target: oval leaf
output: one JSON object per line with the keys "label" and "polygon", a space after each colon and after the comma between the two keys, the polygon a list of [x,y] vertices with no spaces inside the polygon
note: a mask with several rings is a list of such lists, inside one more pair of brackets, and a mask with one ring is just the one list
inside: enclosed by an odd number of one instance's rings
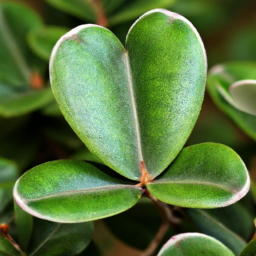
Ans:
{"label": "oval leaf", "polygon": [[229,256],[235,256],[228,248],[218,241],[212,237],[197,233],[184,233],[186,234],[181,234],[173,237],[165,244],[157,256],[199,256],[203,255],[210,256],[218,256],[222,255]]}
{"label": "oval leaf", "polygon": [[229,88],[230,88],[232,84],[238,81],[248,79],[252,80],[256,80],[256,63],[241,63],[228,63],[224,65],[218,65],[212,68],[209,72],[207,80],[207,88],[216,105],[225,113],[236,122],[237,125],[242,129],[251,137],[256,141],[256,118],[254,115],[248,114],[237,109],[237,105],[235,108],[234,105],[235,103],[229,92]]}
{"label": "oval leaf", "polygon": [[69,223],[88,221],[103,218],[117,214],[126,210],[133,206],[141,196],[141,190],[137,187],[111,177],[102,172],[95,167],[82,161],[68,160],[60,160],[46,163],[38,166],[27,172],[16,182],[14,190],[14,197],[19,206],[30,214],[40,218],[58,222]]}
{"label": "oval leaf", "polygon": [[147,188],[151,194],[160,200],[166,203],[184,207],[201,208],[213,208],[226,206],[232,204],[242,198],[248,191],[250,187],[250,179],[246,168],[243,162],[237,154],[228,147],[220,144],[210,143],[204,143],[184,148],[175,161],[165,173],[152,182],[147,185]]}
{"label": "oval leaf", "polygon": [[63,114],[71,126],[92,153],[99,157],[106,165],[128,178],[134,180],[140,180],[141,174],[141,166],[144,166],[151,179],[155,177],[165,169],[177,155],[185,143],[194,125],[199,113],[203,97],[206,71],[206,57],[202,42],[197,32],[191,23],[183,17],[175,13],[159,9],[147,13],[134,23],[127,36],[127,51],[110,31],[102,27],[94,25],[87,25],[78,27],[71,31],[60,39],[53,50],[50,67],[52,89]]}
{"label": "oval leaf", "polygon": [[91,239],[93,232],[94,228],[92,222],[88,222],[76,224],[68,224],[56,223],[34,218],[34,227],[31,240],[28,251],[30,256],[43,256],[47,255],[52,256],[67,256],[76,255],[85,249],[88,245]]}
{"label": "oval leaf", "polygon": [[256,100],[255,102],[256,94],[256,80],[241,80],[231,85],[230,89],[229,90],[238,109],[247,113],[254,115],[256,115]]}

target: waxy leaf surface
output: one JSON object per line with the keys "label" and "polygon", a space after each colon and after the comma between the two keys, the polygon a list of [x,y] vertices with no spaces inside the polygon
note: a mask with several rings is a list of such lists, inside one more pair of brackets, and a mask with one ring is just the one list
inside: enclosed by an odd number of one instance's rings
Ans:
{"label": "waxy leaf surface", "polygon": [[233,150],[226,146],[220,144],[210,143],[204,143],[184,148],[169,168],[160,176],[152,182],[147,185],[147,188],[151,194],[160,200],[166,203],[184,207],[203,208],[213,208],[227,206],[241,199],[248,191],[250,187],[250,181],[247,170],[243,162],[237,154]]}
{"label": "waxy leaf surface", "polygon": [[238,81],[245,80],[256,80],[256,63],[245,63],[229,63],[221,65],[217,65],[210,70],[207,80],[207,88],[212,98],[218,107],[226,114],[235,121],[238,126],[242,129],[252,138],[256,141],[256,118],[255,116],[241,111],[234,107],[234,101],[230,94],[229,90],[232,85]]}
{"label": "waxy leaf surface", "polygon": [[165,244],[157,256],[214,256],[218,256],[222,255],[229,256],[235,256],[228,248],[218,241],[212,237],[197,233],[185,233],[173,237]]}
{"label": "waxy leaf surface", "polygon": [[151,178],[156,177],[171,163],[184,145],[196,121],[200,110],[203,97],[206,71],[206,58],[202,41],[192,24],[180,15],[164,10],[156,9],[145,14],[135,22],[128,33],[126,43],[127,51],[121,44],[117,38],[108,30],[102,27],[94,25],[81,26],[74,29],[60,39],[53,50],[50,67],[52,89],[63,114],[71,126],[92,153],[99,157],[104,163],[117,172],[132,180],[140,180],[141,174],[141,162],[144,162],[146,170]]}
{"label": "waxy leaf surface", "polygon": [[81,222],[103,218],[117,214],[126,210],[133,206],[141,196],[141,190],[137,187],[128,183],[111,177],[99,170],[95,167],[83,161],[67,160],[61,160],[46,163],[38,166],[27,172],[17,181],[14,190],[14,197],[19,206],[29,213],[37,217],[57,222],[70,223]]}
{"label": "waxy leaf surface", "polygon": [[236,106],[240,110],[253,115],[256,115],[256,100],[255,102],[256,94],[256,80],[241,80],[231,85],[230,90],[229,88],[230,94],[231,94]]}
{"label": "waxy leaf surface", "polygon": [[76,224],[70,224],[56,223],[34,218],[34,227],[31,240],[29,245],[28,254],[30,256],[68,256],[76,255],[85,249],[88,245],[91,239],[93,232],[94,228],[92,222],[88,222]]}

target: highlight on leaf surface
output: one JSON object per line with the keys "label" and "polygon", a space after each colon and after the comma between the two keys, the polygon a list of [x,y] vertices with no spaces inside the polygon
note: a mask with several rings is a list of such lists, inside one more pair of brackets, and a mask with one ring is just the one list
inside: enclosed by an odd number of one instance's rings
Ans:
{"label": "highlight on leaf surface", "polygon": [[204,91],[206,72],[206,57],[204,47],[198,32],[188,20],[178,14],[157,8],[140,17],[133,25],[128,33],[126,41],[126,50],[114,34],[102,27],[94,25],[83,25],[72,30],[61,38],[53,49],[50,64],[50,75],[53,92],[63,114],[73,129],[91,152],[101,159],[108,166],[125,177],[133,180],[140,181],[142,176],[141,163],[145,165],[145,171],[150,181],[157,176],[172,162],[184,145],[193,128],[201,108]]}
{"label": "highlight on leaf surface", "polygon": [[39,218],[62,223],[72,223],[88,221],[112,216],[130,208],[138,201],[141,196],[141,189],[133,185],[128,181],[126,182],[112,177],[104,173],[92,165],[82,161],[70,160],[59,160],[40,165],[25,173],[16,183],[14,190],[14,197],[17,203],[22,209]]}
{"label": "highlight on leaf surface", "polygon": [[205,255],[210,256],[218,256],[222,255],[229,256],[235,256],[227,247],[217,240],[209,236],[203,234],[195,233],[185,233],[178,235],[174,236],[164,245],[160,251],[157,256],[201,256]]}
{"label": "highlight on leaf surface", "polygon": [[153,181],[147,184],[147,188],[150,193],[158,199],[166,203],[184,207],[201,208],[210,208],[223,207],[234,203],[242,198],[248,191],[250,187],[250,179],[246,168],[243,162],[237,154],[233,150],[226,146],[215,143],[204,143],[184,148],[168,169],[161,175]]}

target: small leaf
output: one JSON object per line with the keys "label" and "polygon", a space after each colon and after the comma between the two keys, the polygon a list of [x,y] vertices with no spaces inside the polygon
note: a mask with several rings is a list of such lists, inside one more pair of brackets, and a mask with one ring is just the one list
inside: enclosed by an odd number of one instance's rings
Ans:
{"label": "small leaf", "polygon": [[30,256],[67,256],[71,256],[76,255],[85,249],[89,243],[94,230],[92,222],[88,222],[76,224],[66,224],[56,223],[34,218],[34,227],[31,240],[28,251]]}
{"label": "small leaf", "polygon": [[14,197],[19,206],[26,211],[34,216],[53,221],[67,223],[71,223],[87,221],[103,218],[117,214],[126,210],[133,206],[141,196],[141,190],[137,187],[123,181],[111,177],[99,170],[95,167],[83,161],[67,160],[60,160],[46,163],[38,166],[27,172],[17,181],[14,190]]}
{"label": "small leaf", "polygon": [[[36,68],[34,58],[30,51],[26,41],[26,36],[28,32],[32,29],[38,28],[42,26],[42,22],[38,15],[29,8],[24,5],[16,3],[5,2],[1,2],[0,7],[0,57],[1,61],[0,66],[0,80],[13,86],[17,87],[21,87],[28,86],[31,80],[32,69]],[[28,64],[27,60],[30,60]]]}
{"label": "small leaf", "polygon": [[146,12],[156,8],[167,8],[171,7],[175,0],[157,0],[159,1],[152,0],[138,0],[131,3],[120,10],[119,9],[117,13],[112,15],[109,19],[109,26],[117,25],[118,24],[131,20],[135,19],[139,16],[140,16]]}
{"label": "small leaf", "polygon": [[244,249],[239,256],[255,256],[256,248],[256,239],[255,239],[251,241]]}
{"label": "small leaf", "polygon": [[1,236],[0,237],[0,256],[21,256],[20,252],[16,249],[15,248],[8,240]]}
{"label": "small leaf", "polygon": [[28,42],[31,48],[38,56],[47,61],[49,61],[52,49],[60,37],[64,35],[64,34],[68,32],[67,28],[60,27],[48,26],[49,27],[45,27],[39,28],[35,30],[30,31],[28,35]]}
{"label": "small leaf", "polygon": [[241,63],[237,62],[235,63],[228,63],[224,65],[218,65],[213,67],[209,72],[207,83],[207,88],[212,98],[217,106],[226,114],[247,134],[256,141],[256,118],[255,116],[241,111],[234,107],[234,101],[229,93],[229,89],[233,83],[242,80],[256,80],[256,63]]}
{"label": "small leaf", "polygon": [[186,233],[174,236],[162,247],[162,248],[158,255],[159,256],[197,256],[201,255],[212,256],[234,256],[234,254],[225,246],[217,240],[209,236],[197,233]]}
{"label": "small leaf", "polygon": [[141,166],[144,166],[151,180],[161,173],[177,155],[185,143],[192,130],[198,116],[203,98],[206,70],[206,57],[202,42],[197,32],[191,23],[183,17],[179,15],[166,10],[156,9],[145,14],[133,24],[127,36],[127,52],[118,39],[108,30],[102,27],[94,25],[80,26],[72,30],[58,41],[53,51],[50,63],[51,84],[54,94],[63,114],[73,129],[92,153],[98,157],[113,170],[130,179],[139,181],[141,177]]}
{"label": "small leaf", "polygon": [[90,21],[94,23],[96,22],[96,15],[95,11],[93,7],[93,1],[89,0],[72,0],[74,1],[66,0],[46,0],[48,3],[57,8],[67,13],[75,16],[79,18],[83,19],[87,21]]}
{"label": "small leaf", "polygon": [[184,148],[170,167],[160,176],[152,182],[147,185],[149,192],[158,199],[166,203],[184,207],[201,208],[213,208],[227,206],[241,199],[248,191],[250,187],[250,179],[246,168],[243,162],[235,152],[226,146],[220,144],[210,143],[204,143]]}
{"label": "small leaf", "polygon": [[[209,235],[215,238],[221,242],[233,251],[234,254],[238,256],[239,254],[243,249],[246,245],[246,241],[226,227],[222,222],[217,219],[216,219],[214,215],[212,216],[209,211],[197,209],[187,209],[186,211],[193,222],[199,229],[202,232],[207,235]],[[244,221],[242,218],[237,220],[239,225],[243,226],[242,222],[240,221]],[[230,218],[232,215],[232,210],[230,213]]]}
{"label": "small leaf", "polygon": [[[53,96],[51,91],[50,88],[39,90],[38,91],[32,90],[26,90],[22,92],[11,88],[8,88],[9,91],[8,94],[1,94],[0,97],[0,115],[4,116],[5,117],[13,117],[26,114],[32,111],[34,111],[46,105],[53,100]],[[0,90],[4,87],[6,87],[6,85],[0,84]]]}
{"label": "small leaf", "polygon": [[28,244],[30,240],[33,228],[33,216],[24,211],[19,207],[15,201],[14,200],[15,217],[15,221],[18,233],[19,244],[22,250],[25,251],[26,251]]}
{"label": "small leaf", "polygon": [[247,113],[254,115],[256,115],[256,100],[255,102],[256,94],[256,80],[241,80],[231,85],[231,86],[229,90],[238,109]]}
{"label": "small leaf", "polygon": [[12,161],[2,158],[0,158],[0,184],[11,181],[17,181],[15,180],[19,177],[19,173],[17,165]]}

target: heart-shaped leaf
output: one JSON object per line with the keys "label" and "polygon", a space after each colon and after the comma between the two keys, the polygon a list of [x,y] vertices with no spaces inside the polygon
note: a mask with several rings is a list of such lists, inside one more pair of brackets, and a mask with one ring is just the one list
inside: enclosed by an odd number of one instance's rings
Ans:
{"label": "heart-shaped leaf", "polygon": [[[187,209],[186,212],[193,222],[199,229],[202,232],[207,235],[209,235],[215,238],[224,244],[233,251],[233,253],[237,256],[238,256],[243,249],[246,245],[246,241],[239,236],[233,232],[220,221],[213,215],[209,214],[209,211],[198,209]],[[242,219],[238,219],[237,222],[239,225],[243,227],[244,220]],[[230,213],[229,217],[232,217],[233,212],[231,210]]]}
{"label": "heart-shaped leaf", "polygon": [[147,184],[147,188],[151,194],[160,200],[166,203],[184,207],[203,208],[213,208],[226,206],[232,204],[242,198],[248,191],[250,187],[250,179],[246,168],[243,162],[237,154],[233,150],[226,146],[220,144],[210,143],[204,143],[184,148],[166,172],[164,173],[152,182]]}
{"label": "heart-shaped leaf", "polygon": [[34,227],[31,240],[29,245],[28,254],[30,256],[67,256],[71,256],[76,255],[85,249],[88,245],[91,239],[94,230],[92,222],[88,222],[76,224],[68,224],[56,223],[34,218]]}
{"label": "heart-shaped leaf", "polygon": [[229,90],[238,109],[247,113],[254,115],[256,115],[256,104],[255,100],[256,96],[256,80],[241,80],[231,85],[230,89]]}
{"label": "heart-shaped leaf", "polygon": [[238,81],[243,80],[256,80],[256,63],[228,63],[224,65],[218,65],[212,68],[209,72],[207,83],[207,88],[211,96],[218,107],[231,118],[235,121],[238,126],[242,129],[251,137],[256,141],[256,118],[255,116],[241,111],[234,107],[235,103],[229,92],[231,85]]}
{"label": "heart-shaped leaf", "polygon": [[164,245],[158,255],[159,256],[197,256],[201,255],[212,256],[218,256],[222,255],[229,256],[234,256],[234,254],[225,246],[217,240],[209,236],[197,233],[185,233],[173,237]]}
{"label": "heart-shaped leaf", "polygon": [[30,31],[28,35],[28,42],[31,48],[38,56],[47,61],[49,61],[52,49],[58,40],[61,36],[68,32],[68,28],[61,27],[47,26],[49,27],[44,27],[33,30]]}
{"label": "heart-shaped leaf", "polygon": [[26,251],[28,245],[30,240],[33,228],[33,216],[24,211],[19,207],[15,201],[14,200],[15,219],[15,221],[18,233],[19,244],[22,250],[25,251]]}
{"label": "heart-shaped leaf", "polygon": [[131,28],[127,36],[127,51],[110,31],[102,27],[94,25],[87,25],[78,27],[71,31],[60,39],[53,50],[50,67],[52,89],[63,114],[71,126],[92,153],[99,157],[104,163],[117,172],[132,180],[140,180],[141,172],[148,174],[148,180],[152,179],[161,173],[177,155],[185,143],[194,125],[199,113],[203,97],[206,71],[206,58],[202,41],[192,24],[182,16],[165,10],[157,9],[144,14]]}
{"label": "heart-shaped leaf", "polygon": [[141,190],[137,187],[121,180],[110,177],[95,167],[83,161],[67,160],[61,160],[46,163],[38,166],[27,172],[17,181],[14,190],[14,198],[20,207],[29,213],[37,217],[58,222],[67,222],[72,223],[93,220],[103,218],[117,214],[126,210],[133,206],[141,196]]}

